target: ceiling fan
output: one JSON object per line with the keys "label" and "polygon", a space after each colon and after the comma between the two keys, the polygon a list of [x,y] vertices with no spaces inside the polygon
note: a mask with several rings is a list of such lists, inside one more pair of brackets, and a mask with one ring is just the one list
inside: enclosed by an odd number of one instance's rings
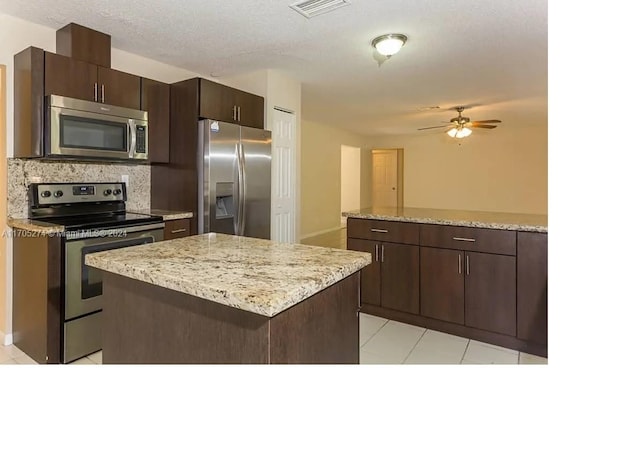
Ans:
{"label": "ceiling fan", "polygon": [[472,121],[467,117],[461,116],[465,108],[461,106],[454,108],[458,112],[458,116],[450,119],[450,124],[421,128],[417,130],[425,130],[441,128],[451,128],[445,133],[454,138],[464,138],[470,135],[472,132],[471,128],[495,129],[497,126],[493,124],[501,123],[501,121],[496,119],[488,120]]}

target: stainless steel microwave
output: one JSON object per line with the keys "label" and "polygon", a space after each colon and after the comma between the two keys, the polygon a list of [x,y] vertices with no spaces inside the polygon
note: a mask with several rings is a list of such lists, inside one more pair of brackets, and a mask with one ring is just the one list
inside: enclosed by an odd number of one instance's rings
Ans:
{"label": "stainless steel microwave", "polygon": [[56,158],[60,157],[89,160],[94,159],[123,160],[148,160],[148,115],[146,111],[131,109],[94,102],[59,96],[51,95],[47,99],[45,130],[45,152],[47,157]]}

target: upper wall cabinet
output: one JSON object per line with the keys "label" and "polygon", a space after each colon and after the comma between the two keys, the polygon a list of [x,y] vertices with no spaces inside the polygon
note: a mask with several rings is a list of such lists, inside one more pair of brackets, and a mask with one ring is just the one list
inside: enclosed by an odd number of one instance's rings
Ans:
{"label": "upper wall cabinet", "polygon": [[140,108],[140,77],[116,70],[106,68],[53,53],[45,52],[44,95],[57,95],[99,102],[116,106],[138,109]]}
{"label": "upper wall cabinet", "polygon": [[244,126],[264,129],[264,98],[260,96],[239,90],[214,82],[202,79],[195,79],[199,81],[200,89],[199,102],[200,108],[199,117],[212,119],[231,123],[235,123]]}
{"label": "upper wall cabinet", "polygon": [[141,109],[148,112],[149,126],[149,161],[152,163],[170,163],[170,85],[168,84],[145,78],[142,78],[141,95]]}
{"label": "upper wall cabinet", "polygon": [[14,134],[14,157],[31,156],[44,156],[43,140],[45,116],[45,108],[44,96],[57,95],[136,109],[141,109],[141,77],[56,54],[50,53],[34,47],[30,47],[14,56],[14,107],[15,111]]}

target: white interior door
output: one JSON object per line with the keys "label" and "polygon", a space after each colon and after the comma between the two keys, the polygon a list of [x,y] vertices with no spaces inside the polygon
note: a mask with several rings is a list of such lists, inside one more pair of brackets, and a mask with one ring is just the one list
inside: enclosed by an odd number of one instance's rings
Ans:
{"label": "white interior door", "polygon": [[372,203],[374,207],[397,207],[398,201],[398,176],[397,172],[398,162],[398,157],[397,150],[372,150],[372,156],[373,160],[372,169]]}
{"label": "white interior door", "polygon": [[294,243],[296,230],[296,209],[295,205],[296,193],[296,121],[294,113],[275,109],[273,117],[272,144],[272,202],[271,239],[280,242]]}

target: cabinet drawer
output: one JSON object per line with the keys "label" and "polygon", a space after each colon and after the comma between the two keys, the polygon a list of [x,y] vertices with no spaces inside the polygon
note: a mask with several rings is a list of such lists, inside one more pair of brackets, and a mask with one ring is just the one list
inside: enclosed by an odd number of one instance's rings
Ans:
{"label": "cabinet drawer", "polygon": [[177,220],[165,221],[164,240],[168,240],[173,239],[190,236],[190,219],[181,219]]}
{"label": "cabinet drawer", "polygon": [[422,225],[420,228],[420,245],[425,246],[500,254],[511,255],[516,255],[516,232],[514,231],[452,226],[430,225]]}
{"label": "cabinet drawer", "polygon": [[347,233],[348,237],[353,238],[367,239],[379,241],[385,241],[406,244],[419,244],[419,225],[411,223],[382,221],[374,220],[348,218],[347,223]]}

